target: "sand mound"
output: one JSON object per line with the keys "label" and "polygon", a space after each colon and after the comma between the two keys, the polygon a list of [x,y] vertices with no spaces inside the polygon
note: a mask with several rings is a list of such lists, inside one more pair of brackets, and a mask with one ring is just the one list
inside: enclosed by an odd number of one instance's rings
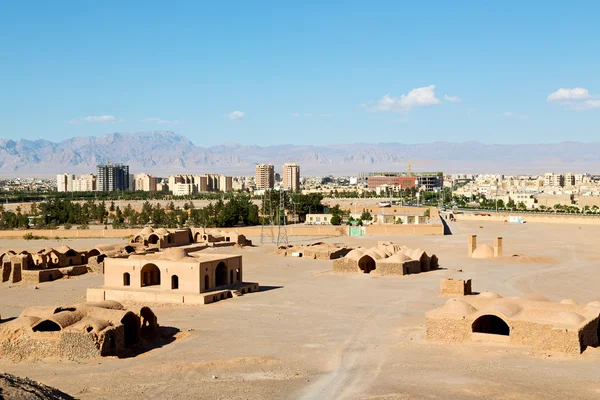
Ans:
{"label": "sand mound", "polygon": [[5,373],[0,373],[0,399],[40,400],[43,399],[68,400],[74,400],[73,397],[62,392],[57,389],[49,387],[26,378],[21,378]]}

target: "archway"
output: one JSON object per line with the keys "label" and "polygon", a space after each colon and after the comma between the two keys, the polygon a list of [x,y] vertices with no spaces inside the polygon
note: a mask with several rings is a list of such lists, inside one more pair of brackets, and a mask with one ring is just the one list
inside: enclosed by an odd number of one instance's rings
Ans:
{"label": "archway", "polygon": [[510,332],[510,328],[506,322],[500,318],[494,315],[482,315],[473,322],[472,327],[472,332],[477,333],[481,333],[499,335],[509,336]]}
{"label": "archway", "polygon": [[136,250],[131,246],[128,245],[124,247],[125,252],[129,254],[130,253],[132,253]]}
{"label": "archway", "polygon": [[207,290],[210,288],[209,279],[208,273],[206,276],[205,274],[204,283],[204,289]]}
{"label": "archway", "polygon": [[148,243],[151,244],[157,244],[159,240],[159,237],[157,235],[153,234],[148,237]]}
{"label": "archway", "polygon": [[179,280],[177,275],[173,275],[171,278],[171,288],[174,289],[178,289],[179,287]]}
{"label": "archway", "polygon": [[364,255],[359,259],[358,264],[359,268],[365,273],[367,273],[367,274],[376,269],[376,263],[374,259],[370,256],[368,255]]}
{"label": "archway", "polygon": [[140,321],[138,317],[133,313],[129,312],[121,319],[121,323],[123,323],[124,329],[124,346],[128,347],[135,344],[139,341],[140,331]]}
{"label": "archway", "polygon": [[126,273],[123,274],[123,286],[130,286],[130,274],[126,272]]}
{"label": "archway", "polygon": [[228,278],[227,267],[225,263],[224,262],[220,262],[217,266],[215,272],[215,286],[220,287],[218,286],[223,286],[228,284]]}
{"label": "archway", "polygon": [[160,285],[161,281],[160,280],[160,271],[158,267],[154,264],[145,264],[141,270],[141,287],[148,286]]}

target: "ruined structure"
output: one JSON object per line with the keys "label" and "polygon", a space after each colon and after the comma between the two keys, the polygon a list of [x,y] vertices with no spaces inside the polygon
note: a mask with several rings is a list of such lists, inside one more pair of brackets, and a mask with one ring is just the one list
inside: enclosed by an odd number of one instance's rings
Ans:
{"label": "ruined structure", "polygon": [[431,341],[452,342],[457,343],[489,341],[531,346],[539,350],[579,354],[588,346],[597,347],[599,343],[600,327],[599,328],[600,301],[595,301],[581,306],[570,300],[564,300],[559,303],[552,302],[542,295],[536,294],[528,294],[518,297],[504,298],[495,292],[484,292],[480,294],[449,299],[445,305],[426,313],[426,338]]}
{"label": "ruined structure", "polygon": [[503,243],[503,237],[496,237],[494,240],[494,248],[486,244],[477,246],[477,235],[468,235],[468,256],[471,258],[481,259],[498,257],[502,257]]}
{"label": "ruined structure", "polygon": [[472,294],[471,279],[464,280],[460,279],[456,280],[452,278],[445,278],[440,280],[440,296],[463,296]]}
{"label": "ruined structure", "polygon": [[368,249],[360,247],[349,252],[345,257],[333,260],[333,268],[334,272],[366,273],[373,273],[383,275],[403,275],[412,274],[429,271],[439,268],[438,259],[435,255],[430,256],[424,251],[420,249],[412,249],[389,242],[379,242],[378,246]]}
{"label": "ruined structure", "polygon": [[112,301],[106,301],[95,303],[84,303],[66,307],[36,307],[25,309],[17,319],[0,325],[0,357],[15,359],[56,357],[73,360],[78,360],[103,356],[120,356],[125,354],[143,338],[152,339],[157,332],[158,326],[156,317],[149,307],[144,307],[137,313],[127,310],[119,303]]}
{"label": "ruined structure", "polygon": [[[233,246],[235,245],[244,246],[251,245],[251,241],[247,240],[245,236],[232,231],[223,231],[216,229],[193,229],[187,228],[183,229],[169,230],[162,228],[154,229],[150,227],[145,227],[132,238],[131,243],[140,245],[146,250],[159,250],[174,247],[180,247],[189,246],[197,243],[207,247]],[[202,248],[195,247],[197,251]]]}
{"label": "ruined structure", "polygon": [[336,259],[346,255],[353,249],[344,246],[342,247],[337,245],[320,242],[306,245],[292,245],[280,246],[274,253],[281,256],[293,256],[311,259],[326,260]]}
{"label": "ruined structure", "polygon": [[52,281],[60,278],[64,276],[71,276],[83,274],[87,272],[85,265],[87,257],[86,252],[79,252],[66,246],[62,246],[56,249],[47,247],[34,253],[30,253],[26,251],[22,251],[18,254],[11,250],[6,251],[0,254],[0,270],[2,274],[1,282],[7,282],[14,283],[22,281],[40,283],[38,282]]}
{"label": "ruined structure", "polygon": [[198,230],[194,232],[194,240],[198,243],[203,243],[210,247],[231,246],[251,246],[252,242],[245,237],[245,236],[234,231],[226,231],[215,229],[210,229],[206,230]]}
{"label": "ruined structure", "polygon": [[259,290],[258,283],[242,282],[242,256],[238,255],[196,253],[187,254],[183,248],[173,248],[157,253],[142,255],[132,255],[125,259],[113,258],[105,259],[104,287],[90,288],[87,292],[87,301],[109,300],[166,303],[205,304]]}
{"label": "ruined structure", "polygon": [[170,231],[164,228],[154,229],[150,227],[146,227],[133,236],[132,243],[140,244],[147,248],[160,249],[181,246],[192,244],[194,240],[191,230],[189,228],[183,229],[178,229]]}

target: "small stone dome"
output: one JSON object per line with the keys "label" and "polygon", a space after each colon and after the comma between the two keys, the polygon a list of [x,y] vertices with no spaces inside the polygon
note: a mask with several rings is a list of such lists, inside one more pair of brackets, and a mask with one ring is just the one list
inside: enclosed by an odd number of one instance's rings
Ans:
{"label": "small stone dome", "polygon": [[172,248],[165,251],[164,250],[163,257],[160,258],[164,258],[175,261],[180,260],[186,257],[187,257],[187,255],[184,249],[180,248]]}
{"label": "small stone dome", "polygon": [[154,231],[155,233],[163,235],[168,234],[168,231],[164,228],[159,228],[155,231]]}
{"label": "small stone dome", "polygon": [[480,298],[491,299],[498,299],[502,298],[502,296],[495,292],[487,291],[483,292],[481,292],[478,296],[482,297]]}
{"label": "small stone dome", "polygon": [[401,253],[397,253],[388,258],[389,261],[394,262],[402,262],[408,261],[412,260],[406,255]]}
{"label": "small stone dome", "polygon": [[146,227],[142,229],[141,233],[147,235],[148,235],[154,232],[153,228],[149,227]]}
{"label": "small stone dome", "polygon": [[362,249],[356,248],[358,249],[355,249],[346,254],[345,258],[356,260],[359,260],[362,256],[364,253]]}
{"label": "small stone dome", "polygon": [[442,312],[449,314],[460,316],[464,316],[469,315],[478,310],[472,305],[464,301],[454,298],[450,298],[446,303],[441,309]]}
{"label": "small stone dome", "polygon": [[492,247],[486,244],[481,244],[483,245],[478,246],[472,254],[472,258],[480,259],[493,258],[494,256],[494,251]]}
{"label": "small stone dome", "polygon": [[577,313],[568,311],[564,311],[559,313],[559,321],[565,324],[578,324],[585,320],[585,318],[581,315]]}
{"label": "small stone dome", "polygon": [[575,300],[571,299],[564,299],[560,301],[561,304],[576,305],[578,304]]}

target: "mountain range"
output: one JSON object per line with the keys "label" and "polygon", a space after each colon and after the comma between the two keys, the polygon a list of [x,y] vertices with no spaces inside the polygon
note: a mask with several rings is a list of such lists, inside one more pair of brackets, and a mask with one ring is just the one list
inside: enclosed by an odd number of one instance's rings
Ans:
{"label": "mountain range", "polygon": [[222,173],[238,175],[253,175],[255,163],[274,163],[278,172],[284,162],[296,162],[301,165],[302,173],[307,175],[352,174],[376,171],[406,171],[409,160],[413,171],[442,171],[450,173],[519,173],[530,174],[548,172],[600,172],[600,143],[567,142],[548,144],[486,144],[479,142],[437,142],[422,144],[384,143],[363,143],[320,145],[274,145],[268,146],[246,145],[232,143],[209,147],[196,146],[186,137],[170,131],[152,131],[133,133],[112,133],[97,137],[74,137],[57,143],[46,140],[18,140],[0,139],[0,175],[4,177],[17,176],[30,176],[45,177],[64,172],[77,174],[95,172],[96,165],[108,162],[128,164],[132,173],[145,172],[161,176],[178,173]]}

